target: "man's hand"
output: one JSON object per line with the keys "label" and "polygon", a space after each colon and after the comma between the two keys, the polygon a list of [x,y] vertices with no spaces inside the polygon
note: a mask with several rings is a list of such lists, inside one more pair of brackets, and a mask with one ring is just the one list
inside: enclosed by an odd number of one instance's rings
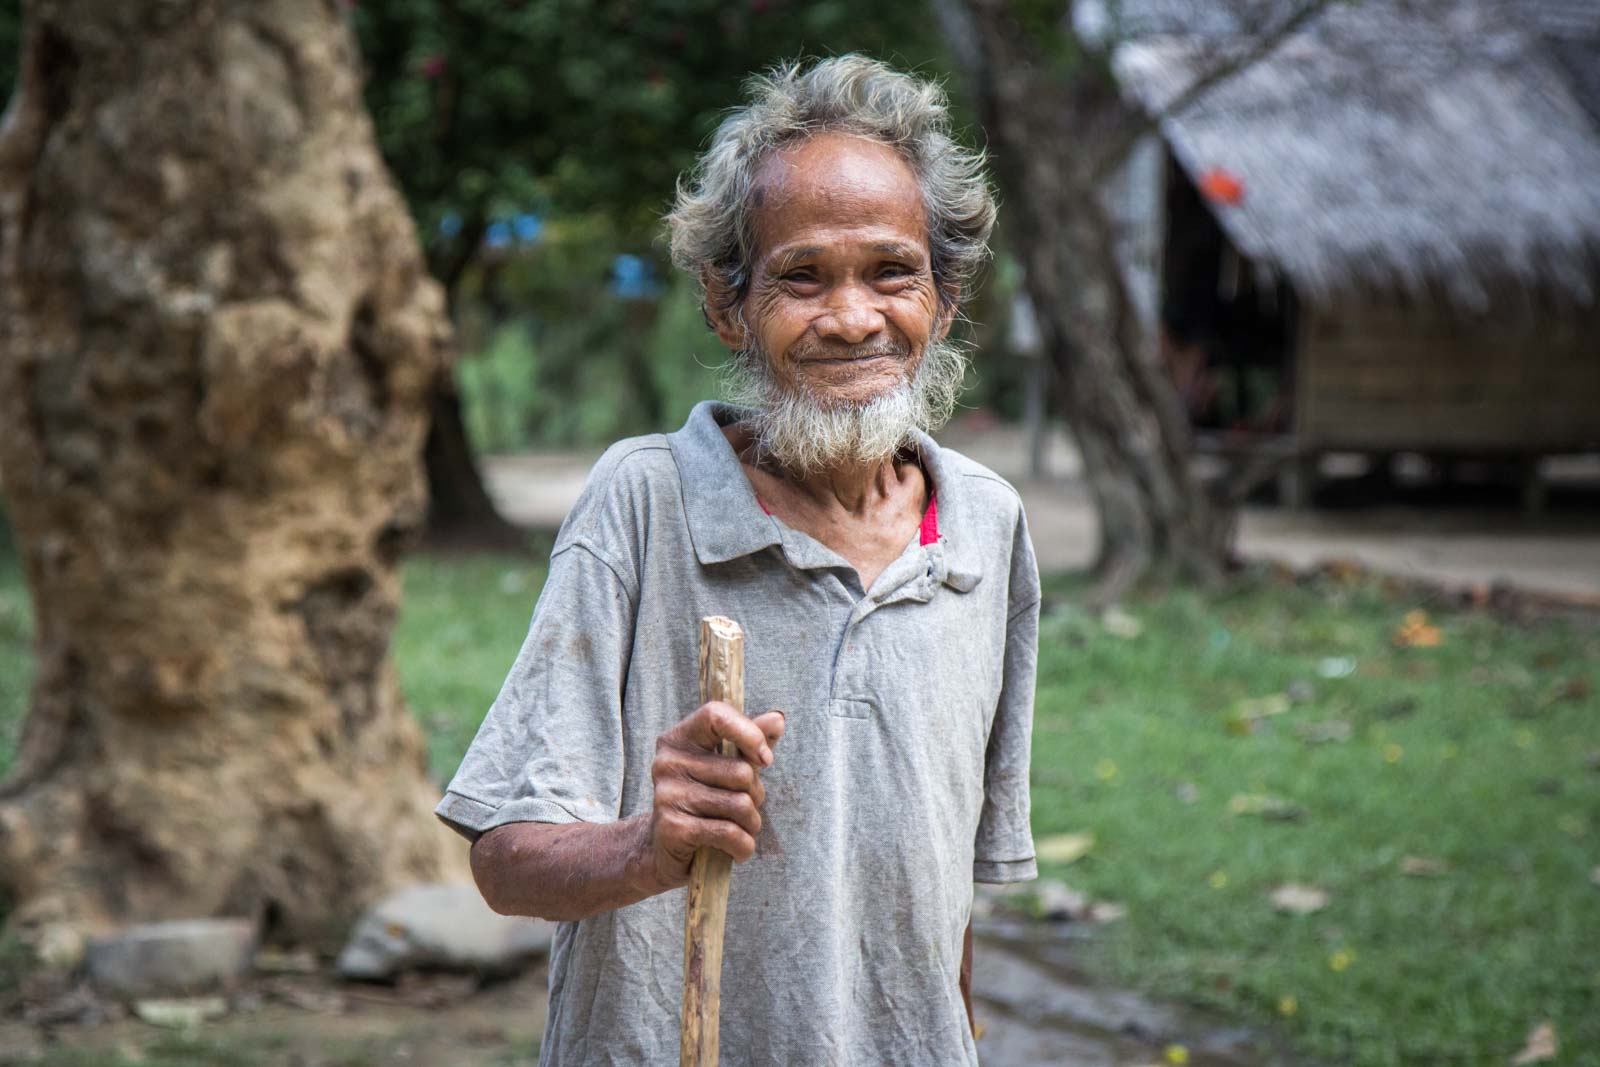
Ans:
{"label": "man's hand", "polygon": [[[702,845],[719,849],[741,863],[755,853],[755,839],[762,825],[760,810],[766,795],[757,771],[773,763],[772,747],[784,733],[785,719],[782,711],[771,711],[750,719],[725,702],[707,702],[658,739],[652,770],[654,796],[646,844],[656,880],[664,890],[687,884],[692,856]],[[737,745],[738,755],[722,756],[719,744],[725,739]]]}

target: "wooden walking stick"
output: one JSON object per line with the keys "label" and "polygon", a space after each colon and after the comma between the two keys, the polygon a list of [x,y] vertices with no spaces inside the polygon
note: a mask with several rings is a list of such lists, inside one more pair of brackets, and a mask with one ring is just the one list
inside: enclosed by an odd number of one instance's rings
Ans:
{"label": "wooden walking stick", "polygon": [[[720,977],[732,860],[726,852],[710,847],[699,848],[691,862],[686,903],[684,989],[680,1067],[717,1067],[719,1051]],[[744,635],[738,623],[720,616],[702,617],[699,626],[699,675],[701,702],[720,700],[744,712]],[[738,755],[734,742],[724,739],[719,745],[724,756]]]}

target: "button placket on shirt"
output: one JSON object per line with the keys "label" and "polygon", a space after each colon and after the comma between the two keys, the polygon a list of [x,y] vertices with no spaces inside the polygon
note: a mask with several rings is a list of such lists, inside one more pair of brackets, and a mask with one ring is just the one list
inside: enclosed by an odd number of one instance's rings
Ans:
{"label": "button placket on shirt", "polygon": [[836,658],[830,688],[829,710],[834,715],[847,718],[867,718],[877,704],[868,693],[864,673],[865,664],[856,639],[862,624],[877,610],[907,600],[927,602],[937,584],[938,560],[927,546],[920,546],[916,552],[905,555],[890,565],[892,569],[903,570],[903,575],[887,572],[891,580],[885,588],[861,597],[854,606],[847,622],[839,653]]}

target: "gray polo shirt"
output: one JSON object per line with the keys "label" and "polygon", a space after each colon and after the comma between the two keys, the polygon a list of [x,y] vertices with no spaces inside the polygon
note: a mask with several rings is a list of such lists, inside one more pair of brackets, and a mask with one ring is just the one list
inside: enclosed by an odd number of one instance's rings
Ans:
{"label": "gray polo shirt", "polygon": [[[722,978],[721,1061],[726,1066],[938,1067],[978,1063],[957,981],[975,881],[1010,882],[1035,877],[1027,788],[1040,584],[1020,502],[1011,485],[979,464],[919,434],[920,457],[936,499],[936,540],[929,520],[867,591],[842,556],[764,512],[719,426],[738,419],[739,410],[703,401],[678,432],[623,440],[604,453],[559,534],[526,641],[436,813],[468,837],[510,822],[608,822],[650,809],[655,738],[698,706],[698,619],[729,615],[746,631],[746,710],[785,710],[787,730],[763,776],[767,794],[755,858],[734,867]],[[684,892],[680,889],[558,928],[551,959],[551,997],[541,1067],[676,1064],[681,1014]]]}

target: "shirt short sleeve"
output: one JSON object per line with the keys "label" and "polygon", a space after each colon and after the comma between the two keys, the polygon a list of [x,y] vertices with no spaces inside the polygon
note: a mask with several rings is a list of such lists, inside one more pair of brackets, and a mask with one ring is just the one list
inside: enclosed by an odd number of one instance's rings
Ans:
{"label": "shirt short sleeve", "polygon": [[974,881],[1000,883],[1025,881],[1038,877],[1030,823],[1029,771],[1036,673],[1040,590],[1037,567],[1025,520],[1020,511],[1013,545],[1006,639],[1001,690],[987,745],[984,780],[984,799],[975,841]]}
{"label": "shirt short sleeve", "polygon": [[552,555],[548,577],[536,605],[528,633],[503,686],[434,813],[449,826],[472,841],[493,827],[514,822],[609,822],[619,818],[623,777],[622,705],[634,624],[634,602],[618,571],[589,544],[571,540]]}

